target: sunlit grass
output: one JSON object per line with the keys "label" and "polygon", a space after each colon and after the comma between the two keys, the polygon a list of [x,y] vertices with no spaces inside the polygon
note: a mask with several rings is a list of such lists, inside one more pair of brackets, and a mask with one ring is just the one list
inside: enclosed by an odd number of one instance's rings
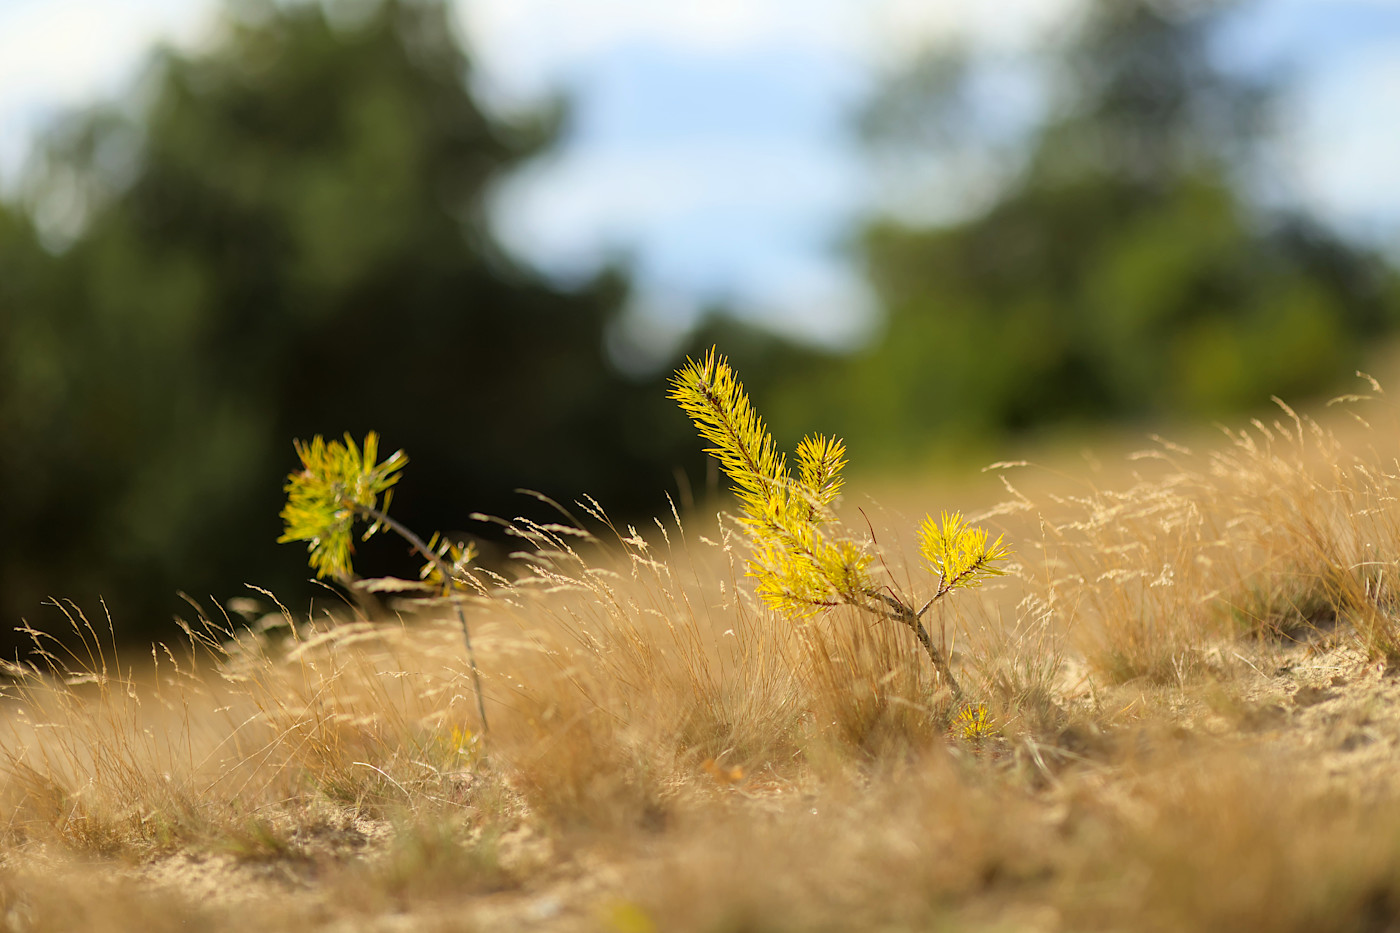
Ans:
{"label": "sunlit grass", "polygon": [[[1191,450],[1165,441],[1087,478],[1027,465],[994,469],[1002,501],[957,503],[1015,548],[1010,572],[928,618],[968,697],[955,704],[908,628],[846,608],[794,623],[754,596],[743,529],[728,515],[671,513],[646,528],[614,527],[596,503],[581,503],[582,523],[512,524],[520,555],[504,575],[479,570],[466,604],[491,730],[483,735],[456,610],[439,599],[403,603],[397,616],[367,619],[348,607],[308,619],[275,607],[249,628],[208,607],[166,646],[136,660],[114,652],[106,616],[62,606],[63,640],[37,633],[33,660],[7,666],[0,762],[0,905],[14,930],[224,925],[238,903],[242,925],[361,927],[404,914],[422,926],[639,930],[842,929],[1353,929],[1400,908],[1400,851],[1386,817],[1400,796],[1390,750],[1400,731],[1386,670],[1397,654],[1393,591],[1400,548],[1394,432],[1344,420],[1347,411],[1378,421],[1389,413],[1381,399],[1334,406],[1323,425],[1289,411]],[[922,557],[873,510],[860,518],[888,557],[870,571],[896,588]]]}

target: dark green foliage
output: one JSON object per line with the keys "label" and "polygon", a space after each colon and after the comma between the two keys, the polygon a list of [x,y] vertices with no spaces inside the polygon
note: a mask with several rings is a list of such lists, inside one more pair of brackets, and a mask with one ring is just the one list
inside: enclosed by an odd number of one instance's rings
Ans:
{"label": "dark green foliage", "polygon": [[[312,592],[299,557],[275,546],[280,480],[294,464],[287,438],[381,430],[388,446],[412,449],[423,465],[395,508],[406,524],[473,531],[472,511],[514,515],[530,506],[514,489],[536,488],[566,501],[588,491],[617,512],[661,510],[673,459],[697,460],[655,386],[633,386],[603,360],[603,331],[626,297],[626,281],[614,271],[573,288],[556,287],[502,254],[486,226],[484,205],[493,183],[552,139],[557,113],[509,123],[482,113],[468,88],[469,67],[441,3],[386,0],[355,25],[331,24],[319,4],[277,5],[242,19],[231,11],[225,36],[206,54],[163,53],[151,68],[144,106],[75,115],[53,132],[29,189],[35,203],[60,204],[64,191],[82,191],[87,223],[68,232],[50,223],[49,239],[72,238],[67,249],[50,255],[18,212],[0,206],[0,480],[9,500],[0,550],[0,631],[43,614],[38,602],[52,593],[90,604],[103,593],[127,635],[166,630],[178,589],[224,599],[254,581],[299,604]],[[377,568],[410,573],[417,564],[401,546],[378,542]]]}

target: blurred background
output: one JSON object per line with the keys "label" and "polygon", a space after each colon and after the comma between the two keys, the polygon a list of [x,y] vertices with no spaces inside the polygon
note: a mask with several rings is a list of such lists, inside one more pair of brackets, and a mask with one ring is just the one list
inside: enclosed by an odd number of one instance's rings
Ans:
{"label": "blurred background", "polygon": [[[164,637],[184,591],[207,603],[265,585],[296,609],[330,595],[309,585],[302,548],[274,544],[293,438],[376,430],[412,458],[393,509],[410,527],[491,534],[471,513],[513,516],[538,508],[519,486],[569,502],[588,493],[620,521],[641,522],[713,484],[687,421],[663,396],[675,363],[716,343],[732,358],[784,446],[811,430],[846,436],[856,467],[909,477],[1110,422],[1138,429],[1260,410],[1273,394],[1296,400],[1344,388],[1390,344],[1400,318],[1400,5],[1384,0],[800,0],[671,4],[640,0],[0,0],[0,630],[55,614],[43,599],[65,596],[94,611],[103,596],[122,638]],[[380,544],[360,556],[365,573],[413,572],[401,545]]]}

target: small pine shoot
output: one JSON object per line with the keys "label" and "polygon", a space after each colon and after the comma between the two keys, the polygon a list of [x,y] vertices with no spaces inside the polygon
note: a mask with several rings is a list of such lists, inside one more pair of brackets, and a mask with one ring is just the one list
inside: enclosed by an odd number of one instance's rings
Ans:
{"label": "small pine shoot", "polygon": [[669,395],[691,419],[726,475],[733,481],[752,548],[747,572],[757,580],[756,594],[774,610],[797,619],[807,619],[826,609],[846,605],[903,623],[913,631],[956,699],[963,695],[942,651],[933,643],[921,619],[931,606],[954,589],[979,586],[986,578],[1003,574],[1009,552],[1001,537],[990,543],[984,529],[968,526],[959,514],[944,513],[940,522],[928,516],[920,531],[920,552],[939,581],[932,597],[919,608],[877,585],[869,569],[876,558],[869,546],[841,536],[833,511],[843,485],[846,450],[843,440],[813,434],[803,439],[794,455],[798,470],[794,477],[728,361],[714,347],[700,360],[691,359],[672,377]]}
{"label": "small pine shoot", "polygon": [[963,707],[957,716],[953,725],[954,730],[962,739],[977,744],[986,739],[997,735],[1000,730],[994,719],[989,713],[985,702]]}
{"label": "small pine shoot", "polygon": [[713,348],[702,361],[688,361],[689,365],[675,374],[670,395],[691,418],[702,438],[715,445],[705,450],[717,459],[722,469],[735,482],[735,491],[750,521],[761,522],[767,513],[781,510],[791,483],[784,457],[779,453],[762,420],[752,406],[740,382],[722,357]]}
{"label": "small pine shoot", "polygon": [[[844,444],[842,440],[816,435],[809,435],[798,445],[796,456],[799,466],[800,487],[807,490],[819,506],[824,508],[831,507],[839,496],[844,482],[841,472],[846,465]],[[814,510],[813,519],[818,517]]]}
{"label": "small pine shoot", "polygon": [[[319,577],[347,578],[352,574],[353,525],[378,511],[379,496],[384,495],[386,512],[392,489],[409,459],[401,449],[377,464],[378,435],[370,431],[361,450],[347,432],[343,441],[326,441],[318,434],[311,442],[293,441],[303,469],[289,475],[284,488],[288,498],[281,514],[286,529],[278,543],[308,541],[309,563]],[[382,527],[381,520],[373,520],[361,538],[365,541]]]}
{"label": "small pine shoot", "polygon": [[747,571],[758,580],[757,594],[776,611],[803,618],[842,604],[858,604],[873,584],[867,569],[873,557],[848,541],[830,539],[819,527],[833,518],[832,507],[842,487],[846,450],[841,440],[809,435],[796,451],[798,474],[794,477],[731,367],[713,348],[701,361],[692,360],[674,376],[669,394],[691,418],[703,439],[715,445],[707,449],[732,481],[743,511],[742,518],[756,546]]}
{"label": "small pine shoot", "polygon": [[1005,575],[1004,563],[1009,559],[1009,552],[1000,536],[989,545],[987,532],[981,528],[968,526],[960,514],[944,512],[940,522],[936,522],[931,516],[927,516],[919,531],[920,552],[928,563],[930,570],[939,576],[938,592],[942,593],[957,587],[977,587],[988,577]]}

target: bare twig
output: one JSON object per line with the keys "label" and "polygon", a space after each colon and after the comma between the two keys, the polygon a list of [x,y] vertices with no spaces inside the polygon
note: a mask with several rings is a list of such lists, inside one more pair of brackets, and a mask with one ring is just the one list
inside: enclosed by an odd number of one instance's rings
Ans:
{"label": "bare twig", "polygon": [[472,677],[479,717],[483,734],[489,731],[479,673],[465,613],[460,602],[453,593],[452,566],[438,554],[431,549],[426,542],[409,528],[378,509],[351,502],[352,506],[365,516],[397,533],[425,558],[436,566],[443,580],[443,596],[449,598],[460,623]]}

